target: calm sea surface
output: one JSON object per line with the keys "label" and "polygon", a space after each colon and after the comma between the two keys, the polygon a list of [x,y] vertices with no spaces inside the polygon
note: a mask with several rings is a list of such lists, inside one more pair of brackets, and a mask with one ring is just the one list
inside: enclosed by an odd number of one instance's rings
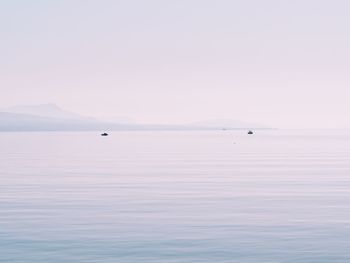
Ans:
{"label": "calm sea surface", "polygon": [[148,263],[187,262],[209,263],[338,262],[350,262],[350,131],[259,131],[250,136],[244,131],[230,131],[190,132],[113,132],[107,137],[102,137],[97,133],[0,133],[0,262],[13,263],[125,263]]}

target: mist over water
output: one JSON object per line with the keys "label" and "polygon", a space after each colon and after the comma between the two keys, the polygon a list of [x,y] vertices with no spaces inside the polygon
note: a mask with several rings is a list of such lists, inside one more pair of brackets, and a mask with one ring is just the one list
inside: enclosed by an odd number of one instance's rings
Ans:
{"label": "mist over water", "polygon": [[258,131],[250,137],[245,131],[167,132],[115,132],[104,138],[93,132],[51,133],[0,133],[0,261],[17,263],[100,262],[106,263],[171,262],[231,263],[236,262],[349,262],[350,218],[350,131],[322,130],[304,131]]}

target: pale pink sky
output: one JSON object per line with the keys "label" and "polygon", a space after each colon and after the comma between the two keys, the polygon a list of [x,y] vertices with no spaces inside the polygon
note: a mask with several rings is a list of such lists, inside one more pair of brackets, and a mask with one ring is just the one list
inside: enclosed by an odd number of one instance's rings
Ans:
{"label": "pale pink sky", "polygon": [[28,1],[11,0],[0,2],[0,108],[20,104],[38,104],[52,102],[72,111],[99,117],[125,116],[142,122],[177,123],[216,118],[228,118],[259,122],[276,127],[314,128],[318,127],[333,128],[350,127],[349,115],[350,79],[350,5],[350,1],[273,0],[176,0],[123,0],[92,0]]}

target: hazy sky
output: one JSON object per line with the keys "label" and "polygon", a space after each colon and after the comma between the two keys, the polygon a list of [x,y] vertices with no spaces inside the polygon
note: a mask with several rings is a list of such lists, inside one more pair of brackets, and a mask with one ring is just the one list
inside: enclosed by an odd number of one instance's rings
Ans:
{"label": "hazy sky", "polygon": [[229,118],[258,122],[277,127],[350,127],[350,14],[350,1],[326,0],[117,0],[0,0],[0,108],[20,104],[35,104],[53,102],[69,110],[93,116],[125,116],[139,121],[165,123],[175,123],[216,118]]}

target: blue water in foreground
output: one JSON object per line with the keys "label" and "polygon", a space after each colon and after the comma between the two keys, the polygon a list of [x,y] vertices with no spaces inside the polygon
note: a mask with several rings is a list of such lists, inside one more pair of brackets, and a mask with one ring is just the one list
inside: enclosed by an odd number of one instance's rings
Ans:
{"label": "blue water in foreground", "polygon": [[327,262],[350,262],[350,131],[259,131],[250,137],[245,131],[214,131],[208,132],[113,132],[107,137],[102,137],[97,133],[0,133],[0,262],[19,263],[68,263],[72,262],[111,263],[140,263],[195,262],[202,263]]}

